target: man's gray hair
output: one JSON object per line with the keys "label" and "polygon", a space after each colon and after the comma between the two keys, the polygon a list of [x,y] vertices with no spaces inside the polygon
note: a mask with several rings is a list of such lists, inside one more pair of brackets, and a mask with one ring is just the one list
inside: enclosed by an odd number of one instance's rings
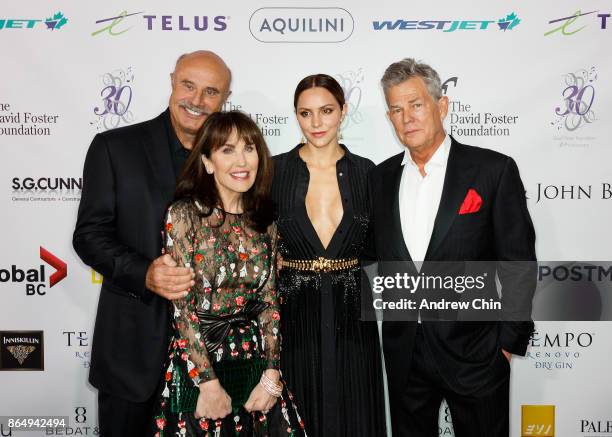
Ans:
{"label": "man's gray hair", "polygon": [[419,62],[412,58],[406,58],[398,62],[391,64],[385,71],[381,80],[383,90],[386,97],[388,89],[414,77],[418,77],[422,78],[426,85],[428,91],[432,98],[437,102],[443,95],[440,78],[437,72],[427,64]]}

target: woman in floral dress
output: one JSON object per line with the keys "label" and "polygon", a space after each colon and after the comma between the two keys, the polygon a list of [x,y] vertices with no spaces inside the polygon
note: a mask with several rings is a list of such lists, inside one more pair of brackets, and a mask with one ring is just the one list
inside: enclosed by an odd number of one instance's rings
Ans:
{"label": "woman in floral dress", "polygon": [[172,302],[173,328],[166,371],[154,417],[155,436],[304,436],[303,424],[278,369],[280,345],[278,304],[275,283],[275,262],[276,234],[269,195],[271,180],[271,159],[262,134],[248,116],[239,111],[211,114],[204,125],[177,186],[176,202],[171,205],[166,216],[166,250],[180,266],[190,267],[195,274],[195,283],[184,298]]}

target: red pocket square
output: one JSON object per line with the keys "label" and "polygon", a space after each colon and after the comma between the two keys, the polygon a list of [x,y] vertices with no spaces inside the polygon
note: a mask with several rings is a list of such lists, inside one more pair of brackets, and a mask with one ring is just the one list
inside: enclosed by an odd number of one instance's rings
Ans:
{"label": "red pocket square", "polygon": [[475,190],[470,188],[459,210],[458,214],[462,215],[467,214],[475,213],[479,211],[482,204],[482,199],[479,194]]}

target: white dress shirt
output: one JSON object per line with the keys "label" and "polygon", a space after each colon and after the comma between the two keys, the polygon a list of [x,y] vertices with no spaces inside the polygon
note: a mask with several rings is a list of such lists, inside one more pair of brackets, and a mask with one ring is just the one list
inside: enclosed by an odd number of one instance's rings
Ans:
{"label": "white dress shirt", "polygon": [[413,161],[408,149],[406,149],[402,163],[403,169],[399,192],[399,202],[401,225],[404,241],[413,261],[423,261],[425,257],[430,240],[442,193],[449,153],[451,145],[451,138],[446,134],[442,143],[424,167],[426,175],[424,178],[420,173],[417,164]]}

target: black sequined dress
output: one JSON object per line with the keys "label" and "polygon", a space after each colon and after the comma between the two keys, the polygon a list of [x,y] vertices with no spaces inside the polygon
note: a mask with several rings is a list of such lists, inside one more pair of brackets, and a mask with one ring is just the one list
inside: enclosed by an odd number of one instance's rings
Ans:
{"label": "black sequined dress", "polygon": [[[281,368],[288,387],[293,392],[310,437],[386,436],[385,426],[382,366],[376,322],[361,322],[361,288],[360,267],[326,273],[305,272],[284,268],[280,271],[278,285],[281,305],[282,333]],[[359,258],[368,235],[369,221],[367,190],[367,172],[374,165],[371,161],[353,154],[345,148],[345,155],[336,164],[337,176],[344,215],[327,248],[323,246],[307,215],[305,200],[309,183],[309,171],[304,161],[300,158],[297,145],[292,151],[276,156],[273,189],[273,197],[278,211],[279,253],[285,259],[314,259],[321,257],[332,259]]]}

